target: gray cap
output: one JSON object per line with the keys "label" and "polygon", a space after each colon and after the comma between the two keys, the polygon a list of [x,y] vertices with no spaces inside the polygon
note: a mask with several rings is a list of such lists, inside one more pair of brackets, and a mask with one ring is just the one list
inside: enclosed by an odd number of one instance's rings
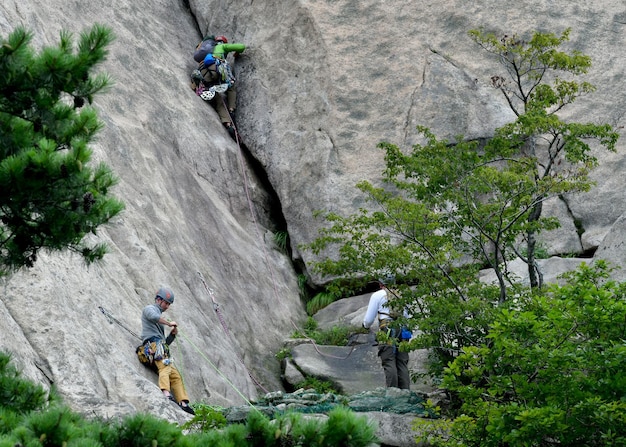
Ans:
{"label": "gray cap", "polygon": [[383,285],[394,284],[395,282],[395,275],[391,274],[390,274],[378,279],[378,282]]}
{"label": "gray cap", "polygon": [[155,298],[160,298],[167,302],[171,304],[174,302],[174,293],[169,288],[165,287],[161,287],[157,292]]}

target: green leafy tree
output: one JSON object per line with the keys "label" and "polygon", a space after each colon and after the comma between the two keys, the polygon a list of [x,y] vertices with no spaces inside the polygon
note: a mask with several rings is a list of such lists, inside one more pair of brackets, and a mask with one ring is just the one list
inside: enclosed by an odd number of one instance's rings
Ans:
{"label": "green leafy tree", "polygon": [[79,253],[89,262],[102,258],[106,251],[105,244],[87,244],[85,236],[96,231],[99,226],[109,221],[123,209],[123,204],[109,195],[111,188],[117,180],[105,164],[90,168],[92,152],[88,146],[103,125],[90,105],[95,94],[104,90],[111,82],[105,74],[92,75],[92,71],[107,55],[106,46],[114,39],[110,29],[97,25],[81,35],[76,49],[70,32],[61,32],[59,46],[43,48],[38,55],[29,47],[33,36],[23,28],[17,28],[0,44],[0,277],[23,267],[32,267],[40,250],[70,250]]}
{"label": "green leafy tree", "polygon": [[[613,152],[619,135],[607,124],[581,123],[568,123],[559,118],[558,112],[581,96],[594,91],[595,87],[588,83],[564,78],[586,73],[591,66],[591,58],[575,50],[569,53],[558,50],[568,40],[571,31],[568,27],[560,36],[549,33],[535,32],[529,40],[524,40],[515,35],[498,37],[481,29],[470,31],[470,35],[483,49],[497,56],[507,75],[491,76],[492,85],[501,91],[518,120],[498,130],[494,143],[496,150],[492,157],[494,161],[502,160],[509,167],[504,172],[515,172],[515,177],[509,180],[523,182],[518,187],[504,188],[505,195],[498,195],[505,200],[518,198],[517,194],[523,194],[522,204],[512,207],[524,211],[519,218],[527,223],[524,228],[527,256],[525,257],[511,245],[517,255],[528,264],[531,287],[541,287],[542,281],[535,259],[537,233],[548,226],[541,223],[542,206],[545,199],[568,192],[589,190],[591,184],[588,178],[588,171],[597,165],[597,159],[591,154],[589,142],[594,141]],[[504,245],[490,240],[498,254]],[[506,260],[506,251],[501,255]]]}
{"label": "green leafy tree", "polygon": [[600,261],[593,266],[582,265],[578,270],[565,275],[568,284],[561,286],[552,285],[547,290],[519,297],[517,304],[498,312],[488,334],[490,343],[467,349],[446,368],[442,385],[456,396],[460,404],[455,410],[453,419],[417,422],[416,427],[433,446],[602,446],[626,445],[626,403],[624,399],[626,350],[623,341],[626,336],[626,284],[608,281],[610,271],[605,263]]}
{"label": "green leafy tree", "polygon": [[[414,315],[409,325],[418,327],[422,333],[403,349],[422,347],[432,348],[440,361],[433,366],[439,370],[467,347],[482,345],[498,306],[524,291],[517,278],[509,273],[508,264],[511,259],[520,258],[527,262],[531,273],[538,274],[534,257],[536,233],[559,226],[557,219],[541,217],[543,200],[566,193],[586,191],[593,185],[587,174],[598,163],[590,151],[592,141],[613,152],[618,135],[608,124],[565,123],[556,113],[581,95],[594,90],[589,84],[558,78],[557,73],[573,75],[584,73],[590,65],[590,59],[577,52],[567,53],[557,49],[568,39],[569,29],[558,38],[552,34],[535,32],[529,41],[506,36],[501,39],[476,29],[469,34],[484,48],[497,55],[508,75],[491,78],[505,96],[516,116],[515,121],[496,130],[493,137],[483,144],[458,137],[454,143],[438,139],[426,127],[417,127],[426,142],[405,150],[386,142],[379,145],[385,152],[386,167],[381,187],[364,180],[356,186],[367,195],[371,206],[347,217],[334,213],[322,214],[330,225],[320,231],[320,237],[307,247],[320,256],[330,247],[338,248],[338,257],[320,259],[314,266],[317,272],[338,278],[327,290],[347,293],[388,271],[400,279],[399,296],[391,305],[406,308]],[[495,286],[479,281],[478,270],[492,268],[497,278]],[[540,281],[533,280],[531,285],[538,288]]]}

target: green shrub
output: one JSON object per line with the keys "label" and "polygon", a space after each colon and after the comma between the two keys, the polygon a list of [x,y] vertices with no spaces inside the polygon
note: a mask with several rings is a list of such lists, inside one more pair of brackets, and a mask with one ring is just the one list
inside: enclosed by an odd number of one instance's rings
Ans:
{"label": "green shrub", "polygon": [[326,292],[320,292],[313,297],[307,304],[307,311],[308,315],[313,315],[320,310],[334,302],[337,298],[334,294],[324,291]]}
{"label": "green shrub", "polygon": [[302,274],[298,274],[297,278],[299,294],[300,298],[305,302],[308,298],[307,279],[306,275]]}
{"label": "green shrub", "polygon": [[274,240],[275,244],[279,247],[280,250],[286,253],[287,252],[288,242],[288,233],[285,231],[277,231],[274,235]]}
{"label": "green shrub", "polygon": [[[20,377],[21,375],[11,362],[11,355],[0,353],[0,408],[22,414],[35,410],[43,408],[47,402],[47,394],[43,387],[36,385]],[[2,423],[0,420],[0,431],[2,431]]]}
{"label": "green shrub", "polygon": [[293,338],[310,338],[316,343],[320,345],[347,346],[351,335],[362,332],[367,332],[367,330],[363,330],[360,328],[356,328],[349,326],[335,326],[325,330],[319,330],[316,320],[312,317],[308,317],[304,325],[304,329],[295,331],[292,335]]}
{"label": "green shrub", "polygon": [[200,403],[195,403],[194,406],[195,416],[189,421],[185,423],[182,427],[185,430],[190,429],[198,431],[206,431],[210,429],[219,429],[225,427],[227,424],[227,420],[223,413],[223,408],[212,406]]}
{"label": "green shrub", "polygon": [[302,381],[295,385],[295,389],[314,389],[317,393],[321,394],[332,393],[336,394],[340,394],[340,392],[337,388],[332,382],[319,379],[318,378],[309,376]]}
{"label": "green shrub", "polygon": [[[488,343],[475,347],[466,347],[445,371],[442,384],[456,399],[457,404],[451,420],[439,422],[422,421],[419,429],[433,446],[540,446],[549,445],[572,446],[595,446],[626,445],[626,345],[626,283],[618,284],[607,280],[609,271],[604,261],[596,261],[594,268],[584,264],[576,271],[563,276],[568,282],[563,286],[553,285],[544,291],[520,297],[515,305],[504,308],[497,314],[487,336]],[[447,433],[441,435],[442,426]]]}
{"label": "green shrub", "polygon": [[282,348],[276,353],[275,357],[280,361],[284,360],[284,359],[292,357],[292,354],[290,349],[288,348]]}

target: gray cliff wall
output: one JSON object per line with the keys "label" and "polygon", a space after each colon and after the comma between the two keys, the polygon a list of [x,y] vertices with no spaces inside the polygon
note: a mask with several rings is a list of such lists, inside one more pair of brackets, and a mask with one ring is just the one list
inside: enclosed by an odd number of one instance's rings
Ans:
{"label": "gray cliff wall", "polygon": [[[361,179],[379,179],[382,157],[375,144],[383,140],[407,147],[416,142],[415,125],[427,125],[440,137],[484,138],[512,117],[501,99],[486,83],[498,66],[468,39],[467,30],[481,26],[510,33],[524,33],[536,29],[558,33],[572,26],[571,46],[593,56],[593,68],[586,79],[598,86],[598,92],[577,102],[568,115],[574,120],[612,123],[623,134],[625,101],[624,76],[626,7],[622,1],[533,1],[513,5],[489,0],[424,2],[398,1],[196,2],[136,2],[116,0],[104,5],[89,1],[7,1],[0,9],[0,30],[5,37],[18,23],[34,31],[36,46],[57,44],[60,29],[81,32],[96,22],[110,25],[118,37],[103,68],[115,78],[116,85],[94,103],[106,125],[95,148],[95,160],[108,163],[121,179],[114,193],[126,203],[126,212],[98,235],[112,247],[104,262],[86,269],[78,258],[68,255],[43,255],[34,268],[4,280],[0,305],[1,349],[11,351],[24,372],[44,384],[55,383],[72,407],[104,417],[144,410],[172,418],[185,414],[164,403],[151,373],[142,369],[132,353],[137,339],[115,322],[110,324],[97,306],[102,306],[133,331],[140,332],[140,308],[151,302],[158,285],[170,284],[177,296],[168,317],[179,321],[182,334],[173,350],[193,400],[233,406],[263,391],[254,384],[240,358],[266,389],[280,389],[278,362],[273,358],[283,341],[305,317],[292,261],[308,265],[313,257],[296,247],[315,238],[320,224],[311,217],[315,209],[351,212],[365,203],[353,186]],[[607,258],[622,262],[621,216],[626,208],[623,179],[624,141],[620,140],[617,154],[599,154],[602,163],[594,174],[599,184],[591,193],[548,206],[547,211],[563,218],[564,227],[544,239],[552,253],[576,253],[595,248]],[[216,114],[188,88],[188,74],[194,67],[191,51],[204,32],[219,33],[250,47],[235,64],[239,81],[238,125],[244,142],[264,172],[256,172],[221,126]],[[273,245],[272,231],[288,230],[294,251],[292,260]],[[198,273],[202,272],[212,290],[230,333],[224,331]],[[586,230],[578,237],[574,219]]]}

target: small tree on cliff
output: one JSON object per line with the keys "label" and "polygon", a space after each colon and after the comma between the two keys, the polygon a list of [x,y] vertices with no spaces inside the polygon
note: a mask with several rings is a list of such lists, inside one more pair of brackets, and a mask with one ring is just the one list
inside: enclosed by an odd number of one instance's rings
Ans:
{"label": "small tree on cliff", "polygon": [[[497,56],[507,76],[496,75],[491,78],[492,85],[500,90],[518,119],[498,132],[498,137],[504,140],[499,145],[506,148],[514,158],[512,162],[523,166],[522,176],[528,176],[530,189],[523,188],[522,192],[527,191],[529,210],[520,217],[528,222],[525,230],[526,258],[517,249],[514,253],[527,263],[531,287],[540,287],[542,282],[535,260],[537,232],[541,229],[540,221],[544,199],[567,192],[588,190],[591,185],[587,178],[588,171],[597,165],[597,159],[591,155],[588,141],[595,140],[607,149],[614,151],[618,135],[608,124],[578,123],[566,123],[556,114],[577,98],[595,90],[590,83],[563,79],[560,75],[578,75],[586,73],[591,65],[591,58],[577,51],[567,53],[557,50],[563,43],[569,40],[570,29],[566,29],[559,37],[549,33],[534,33],[528,42],[514,35],[501,37],[479,30],[470,30],[470,36],[484,49]],[[499,156],[508,157],[507,153],[494,156],[494,162]]]}
{"label": "small tree on cliff", "polygon": [[[466,346],[477,346],[483,343],[494,314],[494,303],[504,304],[520,285],[506,267],[512,258],[519,257],[527,262],[534,278],[532,286],[539,287],[535,262],[535,235],[542,230],[557,228],[558,220],[541,217],[542,201],[561,194],[588,190],[592,186],[587,173],[598,163],[589,150],[592,139],[612,152],[618,136],[608,124],[565,123],[556,114],[582,94],[593,91],[592,85],[558,78],[555,73],[581,74],[590,66],[589,58],[575,51],[570,54],[556,50],[568,38],[569,30],[557,37],[552,34],[535,32],[528,41],[506,36],[502,40],[478,30],[469,33],[484,48],[498,56],[509,77],[493,77],[492,81],[504,94],[517,117],[515,121],[495,131],[494,137],[483,145],[457,137],[457,143],[439,140],[425,127],[417,127],[427,140],[424,145],[416,144],[411,151],[404,151],[389,142],[378,145],[385,150],[386,169],[383,175],[384,187],[376,187],[366,180],[357,185],[377,208],[373,211],[364,209],[346,218],[330,212],[324,216],[331,223],[309,247],[318,255],[329,246],[339,246],[339,259],[324,259],[314,266],[320,273],[348,279],[347,289],[389,270],[415,287],[404,289],[399,305],[408,306],[422,334],[412,341],[412,347],[434,347],[443,366]],[[491,267],[496,272],[497,286],[487,285],[479,282],[477,270]],[[519,246],[525,242],[526,252]]]}
{"label": "small tree on cliff", "polygon": [[102,258],[107,248],[102,244],[88,245],[83,239],[88,233],[96,233],[97,227],[107,222],[123,209],[123,204],[109,195],[110,189],[117,181],[108,167],[102,164],[94,168],[88,166],[92,153],[88,146],[102,126],[93,108],[84,105],[92,102],[93,96],[109,85],[110,79],[104,74],[92,75],[93,68],[104,59],[107,53],[106,47],[114,37],[108,28],[96,25],[89,32],[81,34],[76,51],[70,33],[61,32],[59,46],[45,48],[37,55],[29,48],[33,35],[22,28],[15,29],[7,39],[2,39],[0,49],[0,277],[22,267],[32,266],[40,249],[59,250],[68,249],[79,253],[89,262]]}

